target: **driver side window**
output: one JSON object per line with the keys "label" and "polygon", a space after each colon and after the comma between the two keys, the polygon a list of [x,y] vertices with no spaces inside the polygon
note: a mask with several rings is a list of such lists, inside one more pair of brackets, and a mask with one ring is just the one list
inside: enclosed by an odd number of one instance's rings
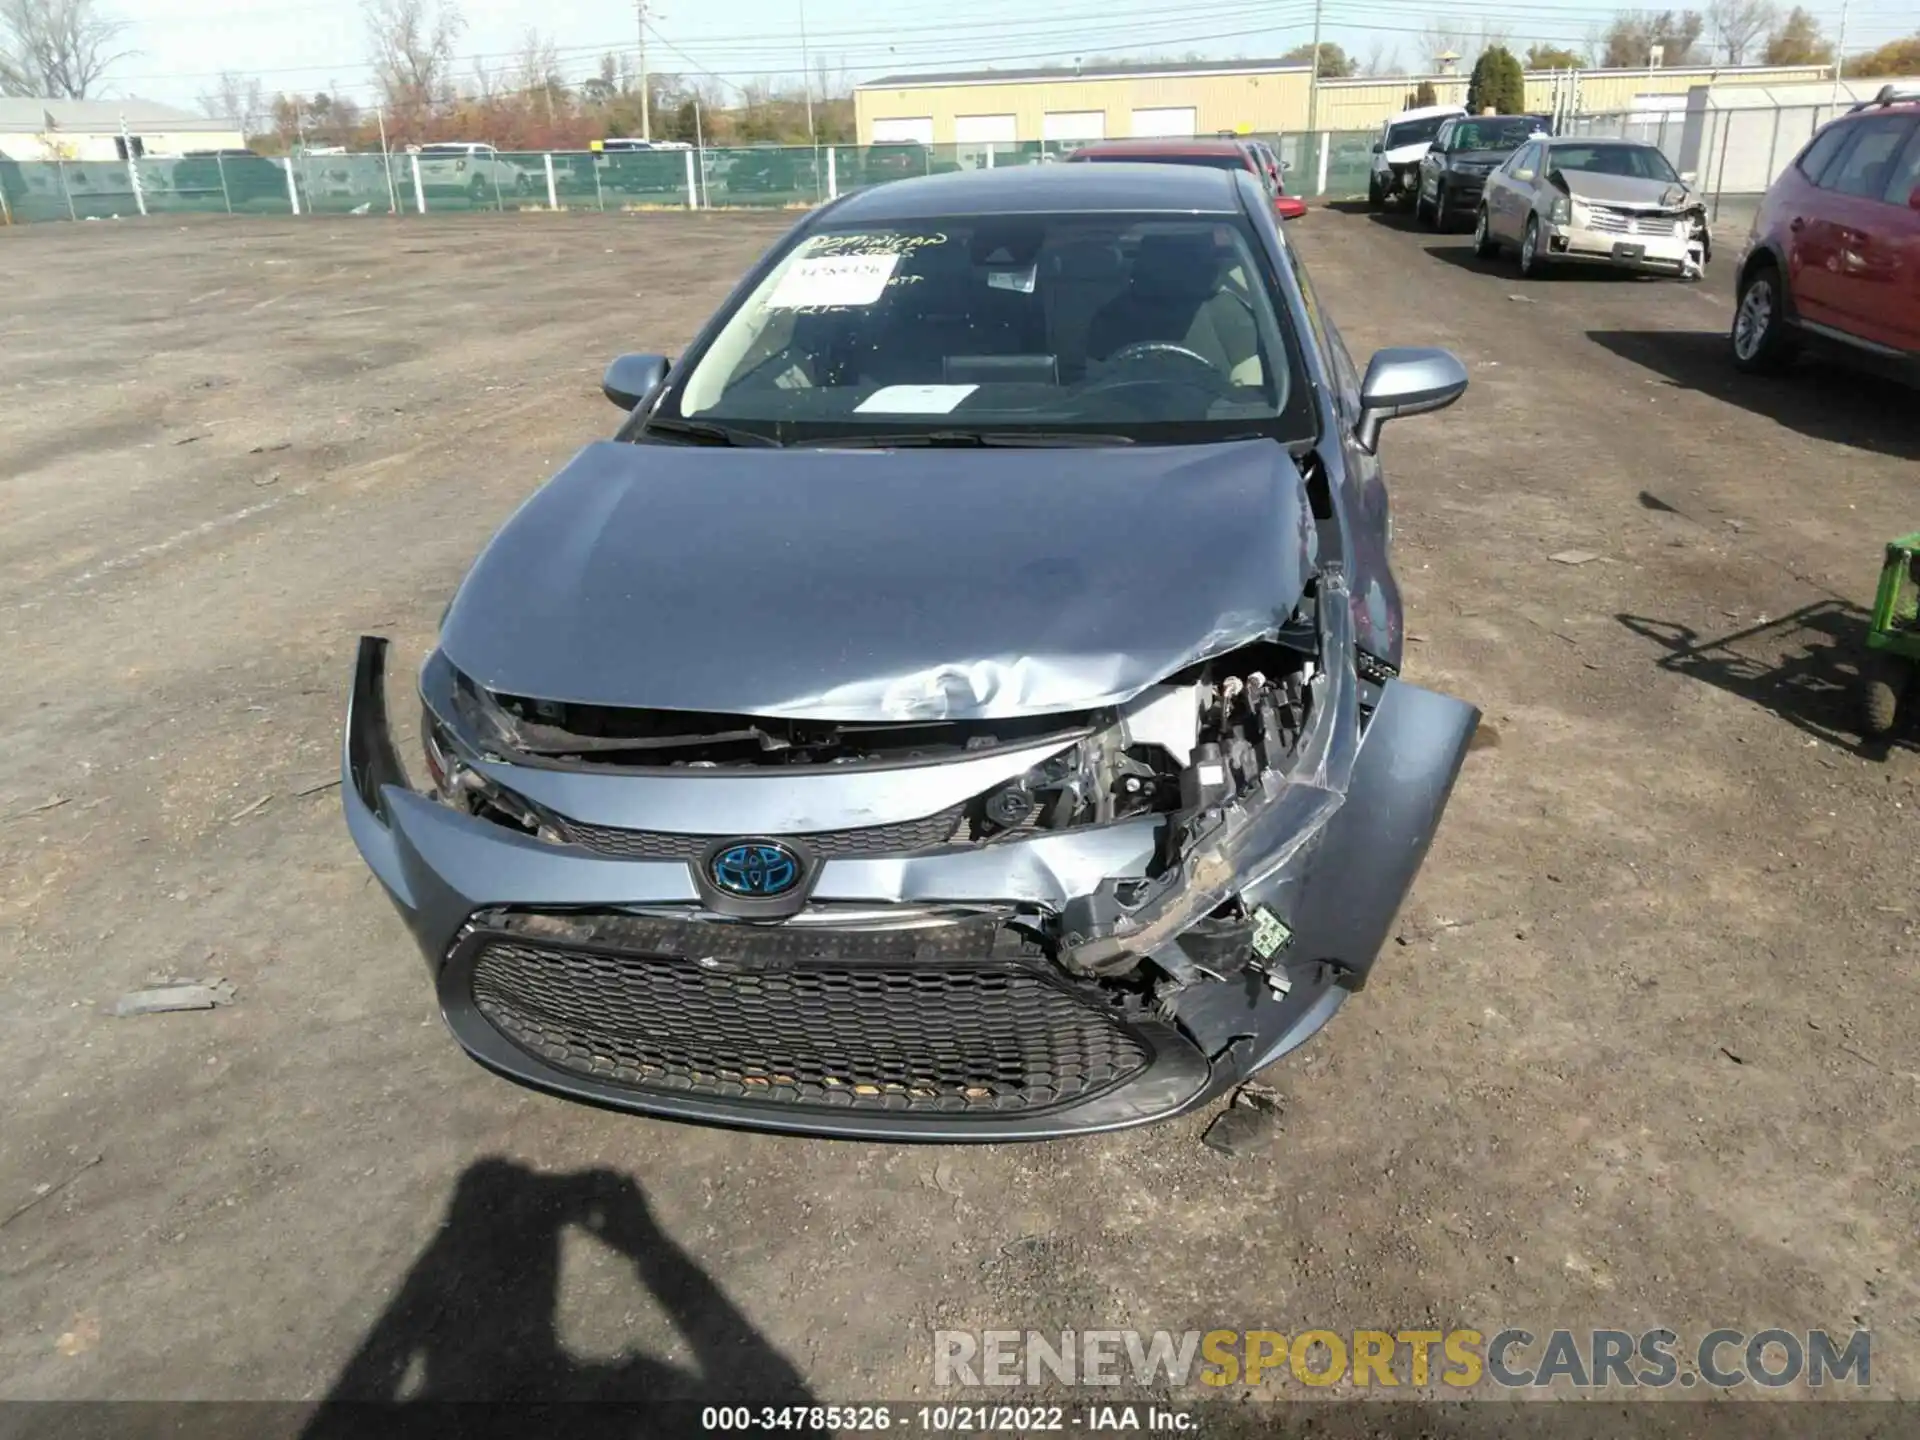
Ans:
{"label": "driver side window", "polygon": [[1430,148],[1433,153],[1444,154],[1450,150],[1455,127],[1454,121],[1448,121],[1441,126]]}

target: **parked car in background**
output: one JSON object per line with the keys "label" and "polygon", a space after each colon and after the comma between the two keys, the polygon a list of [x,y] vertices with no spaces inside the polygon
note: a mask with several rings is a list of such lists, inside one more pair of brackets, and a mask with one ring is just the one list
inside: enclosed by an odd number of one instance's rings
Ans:
{"label": "parked car in background", "polygon": [[1438,105],[1404,110],[1383,123],[1379,137],[1373,143],[1368,195],[1370,209],[1379,209],[1391,202],[1410,202],[1418,188],[1420,163],[1445,120],[1467,114],[1460,105]]}
{"label": "parked car in background", "polygon": [[[350,834],[418,944],[448,1027],[474,1058],[498,1075],[578,1101],[685,1120],[875,1140],[1024,1141],[1150,1123],[1201,1106],[1308,1041],[1366,982],[1439,825],[1478,719],[1472,705],[1397,678],[1405,634],[1378,449],[1382,425],[1453,403],[1469,376],[1444,350],[1382,349],[1360,374],[1254,176],[1192,167],[1060,165],[971,170],[865,188],[810,212],[756,264],[682,357],[622,355],[602,381],[624,419],[615,439],[589,444],[508,518],[455,591],[420,675],[417,713],[387,689],[385,639],[361,638],[346,722],[342,796]],[[395,746],[400,731],[421,736],[424,788],[413,789]]]}
{"label": "parked car in background", "polygon": [[1225,170],[1244,170],[1254,175],[1266,193],[1277,219],[1295,219],[1306,213],[1304,201],[1285,195],[1277,159],[1270,169],[1250,142],[1237,138],[1208,139],[1134,139],[1091,142],[1067,156],[1068,162],[1119,162],[1186,165]]}
{"label": "parked car in background", "polygon": [[1905,379],[1920,379],[1920,88],[1901,89],[1888,85],[1876,98],[1824,127],[1771,185],[1756,215],[1740,262],[1730,342],[1734,365],[1746,372],[1783,366],[1807,340],[1839,354],[1890,366]]}
{"label": "parked car in background", "polygon": [[1536,278],[1551,264],[1579,261],[1698,280],[1712,252],[1704,205],[1657,146],[1639,141],[1561,137],[1529,140],[1487,177],[1477,213],[1474,249],[1487,258],[1509,245],[1516,248],[1522,276]]}
{"label": "parked car in background", "polygon": [[172,166],[172,187],[177,192],[223,195],[232,203],[237,204],[268,197],[285,206],[289,201],[286,172],[278,162],[246,149],[189,150]]}
{"label": "parked car in background", "polygon": [[597,162],[602,188],[630,194],[651,193],[678,193],[686,186],[686,163],[677,152],[689,147],[626,137],[609,137],[598,145]]}
{"label": "parked car in background", "polygon": [[440,142],[422,145],[417,152],[421,185],[427,192],[461,192],[474,202],[490,202],[498,196],[529,195],[535,191],[535,179],[529,171],[502,157],[493,145],[474,142]]}
{"label": "parked car in background", "polygon": [[822,163],[816,163],[816,152],[811,149],[767,146],[750,148],[734,152],[732,165],[725,177],[724,186],[729,192],[772,194],[787,192],[802,194],[818,194]]}
{"label": "parked car in background", "polygon": [[1550,133],[1551,121],[1540,114],[1451,118],[1443,121],[1429,149],[1419,162],[1415,201],[1416,218],[1443,231],[1457,218],[1474,215],[1488,175],[1529,139]]}

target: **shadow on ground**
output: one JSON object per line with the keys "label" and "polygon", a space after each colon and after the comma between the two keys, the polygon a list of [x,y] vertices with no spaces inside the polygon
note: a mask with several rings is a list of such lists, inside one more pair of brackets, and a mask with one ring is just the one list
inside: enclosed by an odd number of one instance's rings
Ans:
{"label": "shadow on ground", "polygon": [[1643,331],[1589,331],[1589,340],[1664,377],[1673,386],[1699,391],[1767,418],[1810,437],[1909,460],[1920,460],[1920,424],[1914,419],[1914,393],[1892,380],[1832,363],[1805,361],[1779,376],[1748,376],[1733,370],[1724,331],[1647,330]]}
{"label": "shadow on ground", "polygon": [[[1866,610],[1839,599],[1813,603],[1777,618],[1710,639],[1679,623],[1624,613],[1615,617],[1625,627],[1667,649],[1659,668],[1697,679],[1749,701],[1828,744],[1867,759],[1885,760],[1889,747],[1885,740],[1863,740],[1859,733],[1857,684],[1870,616]],[[1913,727],[1907,717],[1896,734],[1912,735]]]}
{"label": "shadow on ground", "polygon": [[[441,1226],[308,1423],[304,1440],[344,1440],[364,1434],[370,1417],[391,1421],[408,1412],[437,1422],[458,1402],[487,1401],[523,1406],[582,1401],[612,1402],[589,1411],[593,1436],[653,1437],[693,1433],[702,1404],[814,1404],[795,1367],[761,1335],[692,1259],[657,1226],[634,1180],[608,1169],[547,1176],[500,1158],[474,1163],[461,1177]],[[625,1259],[673,1323],[695,1360],[692,1369],[631,1351],[613,1360],[584,1360],[567,1352],[557,1332],[562,1232],[577,1225]],[[675,1402],[671,1412],[651,1408],[659,1402]]]}

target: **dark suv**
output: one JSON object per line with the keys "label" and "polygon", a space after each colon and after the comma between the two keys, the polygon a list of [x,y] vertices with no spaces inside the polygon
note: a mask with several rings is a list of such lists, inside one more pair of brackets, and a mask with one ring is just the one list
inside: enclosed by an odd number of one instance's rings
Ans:
{"label": "dark suv", "polygon": [[1739,270],[1737,298],[1730,336],[1733,364],[1748,372],[1780,368],[1808,341],[1869,362],[1890,363],[1911,378],[1920,373],[1920,90],[1889,87],[1822,129],[1770,187],[1753,224]]}
{"label": "dark suv", "polygon": [[1551,120],[1541,115],[1506,115],[1502,116],[1464,116],[1444,121],[1426,155],[1419,161],[1415,206],[1417,219],[1445,231],[1457,216],[1473,216],[1488,175],[1531,137],[1551,133]]}

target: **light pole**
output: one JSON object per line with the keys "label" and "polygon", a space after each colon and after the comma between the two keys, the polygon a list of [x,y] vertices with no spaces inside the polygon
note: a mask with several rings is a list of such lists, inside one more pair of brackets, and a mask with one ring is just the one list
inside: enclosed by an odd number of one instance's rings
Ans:
{"label": "light pole", "polygon": [[808,49],[804,0],[798,0],[806,115],[810,144],[817,146],[812,93],[812,75]]}
{"label": "light pole", "polygon": [[642,129],[642,140],[650,142],[650,87],[647,52],[647,24],[648,0],[636,0],[637,29]]}
{"label": "light pole", "polygon": [[1320,44],[1322,7],[1321,0],[1315,0],[1312,42],[1307,129],[1310,135],[1316,129],[1317,115],[1317,96],[1321,54]]}

